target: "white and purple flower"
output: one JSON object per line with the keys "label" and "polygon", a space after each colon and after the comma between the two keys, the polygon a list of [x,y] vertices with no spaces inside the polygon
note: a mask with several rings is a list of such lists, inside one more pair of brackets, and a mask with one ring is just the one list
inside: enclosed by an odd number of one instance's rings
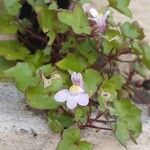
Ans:
{"label": "white and purple flower", "polygon": [[95,21],[97,25],[98,26],[101,33],[103,33],[105,31],[107,23],[107,19],[110,13],[110,11],[109,10],[105,12],[104,16],[103,14],[99,14],[97,10],[93,8],[92,7],[89,11],[89,12],[91,15],[93,17],[88,19]]}
{"label": "white and purple flower", "polygon": [[54,99],[58,102],[66,102],[67,107],[72,110],[73,109],[77,107],[77,105],[83,106],[87,106],[89,102],[89,97],[87,93],[85,91],[83,85],[84,87],[83,83],[83,79],[81,73],[79,73],[73,72],[71,75],[71,80],[73,84],[69,89],[68,91],[68,89],[64,89],[59,91],[55,94]]}
{"label": "white and purple flower", "polygon": [[88,18],[91,20],[95,21],[98,27],[99,27],[99,30],[102,34],[104,32],[107,24],[107,19],[110,13],[110,10],[108,10],[104,13],[106,14],[99,14],[97,10],[94,8],[88,3],[86,4],[85,4],[82,6],[85,12],[89,13],[92,17]]}

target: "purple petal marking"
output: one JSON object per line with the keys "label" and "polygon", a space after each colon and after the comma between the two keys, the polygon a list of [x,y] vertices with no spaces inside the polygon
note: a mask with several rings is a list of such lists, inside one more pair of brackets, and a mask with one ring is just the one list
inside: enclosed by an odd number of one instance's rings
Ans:
{"label": "purple petal marking", "polygon": [[71,75],[71,79],[73,84],[78,85],[83,88],[83,79],[81,73],[79,73],[73,72]]}
{"label": "purple petal marking", "polygon": [[76,108],[77,106],[77,101],[78,99],[77,98],[79,97],[71,95],[70,96],[66,103],[67,107],[72,110]]}
{"label": "purple petal marking", "polygon": [[63,102],[67,101],[68,97],[70,94],[68,89],[64,89],[59,91],[55,94],[54,99],[58,102]]}
{"label": "purple petal marking", "polygon": [[87,93],[83,93],[85,94],[80,94],[78,97],[78,104],[82,106],[87,106],[89,102],[89,97]]}

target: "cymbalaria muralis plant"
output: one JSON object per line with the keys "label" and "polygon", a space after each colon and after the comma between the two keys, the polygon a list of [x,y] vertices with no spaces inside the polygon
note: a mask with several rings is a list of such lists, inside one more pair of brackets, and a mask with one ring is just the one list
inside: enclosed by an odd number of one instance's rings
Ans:
{"label": "cymbalaria muralis plant", "polygon": [[[142,131],[142,127],[140,119],[142,113],[133,102],[132,97],[137,84],[132,81],[132,75],[137,74],[144,76],[143,72],[144,68],[150,68],[150,47],[143,41],[144,35],[143,30],[136,21],[130,22],[126,21],[122,23],[116,23],[113,19],[113,11],[114,9],[130,18],[133,15],[128,7],[130,0],[108,0],[108,5],[102,8],[97,9],[90,4],[90,0],[66,0],[62,1],[58,0],[0,0],[0,34],[5,34],[11,36],[16,35],[16,38],[7,40],[0,40],[0,77],[1,81],[14,81],[17,89],[25,94],[27,104],[36,109],[39,109],[46,117],[48,124],[52,131],[61,134],[62,138],[57,146],[57,150],[66,150],[66,146],[70,150],[89,150],[93,149],[94,145],[81,138],[80,131],[89,128],[95,128],[101,135],[101,130],[110,130],[121,144],[126,147],[126,143],[129,139],[136,143],[136,139]],[[131,68],[129,74],[124,74],[120,72],[118,65],[120,63],[130,64]],[[121,55],[134,55],[134,60],[125,60],[121,59]]]}

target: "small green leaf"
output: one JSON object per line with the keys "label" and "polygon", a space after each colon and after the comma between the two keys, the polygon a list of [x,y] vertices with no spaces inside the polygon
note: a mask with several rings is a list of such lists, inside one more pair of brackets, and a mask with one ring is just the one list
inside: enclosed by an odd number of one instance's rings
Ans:
{"label": "small green leaf", "polygon": [[93,69],[89,69],[85,70],[85,73],[83,74],[84,84],[86,91],[89,95],[90,96],[94,95],[97,90],[98,85],[102,82],[102,78],[101,74],[97,71]]}
{"label": "small green leaf", "polygon": [[10,15],[17,15],[18,14],[21,7],[21,6],[20,2],[19,4],[20,0],[4,0],[5,5],[7,10]]}
{"label": "small green leaf", "polygon": [[64,130],[62,138],[62,141],[59,142],[56,149],[59,150],[65,150],[69,148],[69,150],[91,150],[93,149],[93,145],[86,141],[82,141],[79,139],[81,139],[80,135],[80,131],[78,127],[71,127],[69,128],[65,130]]}
{"label": "small green leaf", "polygon": [[58,106],[57,102],[54,99],[54,94],[50,92],[47,88],[44,88],[42,84],[38,84],[38,85],[30,87],[28,87],[28,89],[26,91],[26,96],[28,104],[34,108],[39,109],[56,109]]}
{"label": "small green leaf", "polygon": [[87,64],[85,60],[81,57],[70,53],[71,54],[69,54],[64,58],[58,62],[57,61],[56,66],[63,70],[67,70],[66,71],[69,69],[77,72],[80,72],[87,67]]}
{"label": "small green leaf", "polygon": [[67,150],[69,147],[69,150],[77,150],[77,145],[75,144],[71,141],[67,139],[63,139],[65,140],[60,141],[57,146],[56,150]]}
{"label": "small green leaf", "polygon": [[8,60],[25,60],[29,53],[29,52],[26,48],[21,45],[23,44],[21,44],[17,41],[0,41],[0,56],[2,56],[6,58]]}
{"label": "small green leaf", "polygon": [[64,129],[63,125],[57,120],[48,120],[49,127],[51,128],[53,132],[57,133],[61,133]]}
{"label": "small green leaf", "polygon": [[44,62],[44,55],[41,51],[37,51],[36,53],[28,56],[27,61],[27,62],[32,64],[34,67],[36,69],[41,66]]}
{"label": "small green leaf", "polygon": [[71,127],[69,128],[65,130],[64,129],[63,135],[63,139],[67,139],[73,142],[74,143],[75,143],[80,140],[81,136],[80,138],[80,129],[77,127]]}
{"label": "small green leaf", "polygon": [[0,12],[0,33],[5,34],[16,34],[17,30],[17,25],[13,17],[7,14],[2,12],[1,14]]}
{"label": "small green leaf", "polygon": [[57,5],[56,1],[53,0],[50,5],[49,4],[48,10],[56,10],[57,9]]}
{"label": "small green leaf", "polygon": [[8,69],[14,66],[16,63],[15,61],[7,61],[5,58],[1,57],[0,58],[0,71],[3,71]]}
{"label": "small green leaf", "polygon": [[67,25],[72,27],[73,31],[77,34],[81,34],[86,33],[84,34],[89,34],[91,33],[91,29],[88,23],[88,20],[81,6],[79,5],[75,5],[74,9],[72,10],[74,11],[70,11],[64,10],[58,13],[58,16],[59,20]]}
{"label": "small green leaf", "polygon": [[77,107],[75,111],[75,120],[76,122],[80,121],[84,123],[87,121],[87,115],[88,111],[87,108],[83,107]]}
{"label": "small green leaf", "polygon": [[131,0],[107,0],[109,1],[109,5],[121,13],[122,13],[127,16],[130,17],[132,17],[132,14],[129,8],[128,8],[130,1]]}
{"label": "small green leaf", "polygon": [[64,33],[68,30],[68,26],[58,20],[57,13],[55,10],[48,10],[48,8],[46,7],[38,7],[37,6],[36,11],[38,14],[38,20],[41,27],[46,34],[47,32],[47,34],[50,38],[50,40],[48,44],[51,45],[54,41],[56,37],[57,33]]}
{"label": "small green leaf", "polygon": [[126,127],[126,123],[118,120],[117,123],[117,125],[115,135],[116,137],[123,146],[126,146],[126,143],[129,138],[129,132],[127,128]]}
{"label": "small green leaf", "polygon": [[9,78],[11,78],[15,80],[16,86],[20,91],[24,91],[29,87],[27,86],[36,85],[38,80],[37,80],[36,76],[35,78],[33,72],[34,72],[34,68],[30,65],[27,63],[17,63],[17,65],[9,69],[4,71],[4,77]]}
{"label": "small green leaf", "polygon": [[86,40],[78,44],[77,49],[78,47],[78,50],[82,56],[83,56],[87,59],[90,64],[94,64],[96,61],[98,56],[95,50],[90,44],[88,40]]}
{"label": "small green leaf", "polygon": [[104,80],[103,84],[101,88],[104,90],[106,89],[117,90],[121,90],[122,87],[125,82],[125,80],[123,76],[115,74],[116,75],[113,75],[110,79]]}
{"label": "small green leaf", "polygon": [[114,103],[114,107],[112,108],[114,109],[110,109],[110,111],[111,115],[113,115],[117,117],[117,121],[115,127],[115,131],[116,137],[123,146],[125,146],[128,139],[131,138],[134,142],[139,135],[142,131],[142,125],[140,120],[141,114],[141,113],[140,109],[135,106],[131,101],[132,100],[124,99],[122,100],[116,100]]}
{"label": "small green leaf", "polygon": [[56,117],[57,119],[65,128],[71,126],[73,123],[73,118],[70,116],[66,114],[63,114],[59,115]]}
{"label": "small green leaf", "polygon": [[141,29],[137,22],[129,23],[131,22],[126,22],[122,24],[121,29],[121,30],[125,36],[130,38],[135,39],[135,38],[140,39],[140,40],[144,38],[144,35],[142,27]]}
{"label": "small green leaf", "polygon": [[148,45],[144,45],[142,49],[143,49],[143,55],[142,53],[143,57],[143,61],[145,65],[149,68],[150,68],[150,46]]}
{"label": "small green leaf", "polygon": [[78,144],[78,149],[81,150],[93,150],[93,144],[90,143],[86,141],[80,141]]}

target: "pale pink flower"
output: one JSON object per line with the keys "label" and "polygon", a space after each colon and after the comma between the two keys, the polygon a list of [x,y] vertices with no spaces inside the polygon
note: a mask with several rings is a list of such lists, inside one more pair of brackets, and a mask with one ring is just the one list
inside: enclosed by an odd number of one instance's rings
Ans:
{"label": "pale pink flower", "polygon": [[94,21],[95,21],[97,25],[99,28],[100,33],[103,33],[105,30],[107,23],[107,19],[110,13],[110,10],[107,10],[103,16],[103,14],[99,14],[97,10],[96,9],[92,7],[90,3],[85,3],[87,4],[82,5],[83,10],[91,15],[92,17],[87,18]]}
{"label": "pale pink flower", "polygon": [[83,106],[87,106],[89,102],[89,97],[87,93],[85,91],[83,85],[83,79],[81,73],[79,73],[73,72],[71,75],[71,80],[73,84],[69,89],[64,89],[59,91],[55,94],[54,99],[58,102],[66,102],[67,107],[72,110],[73,109],[77,107],[77,105]]}
{"label": "pale pink flower", "polygon": [[105,12],[104,16],[103,14],[99,14],[97,10],[93,8],[91,8],[90,7],[89,12],[91,15],[93,17],[88,19],[95,21],[97,25],[98,26],[101,33],[103,33],[105,31],[107,23],[107,19],[110,13],[110,11],[109,10]]}

